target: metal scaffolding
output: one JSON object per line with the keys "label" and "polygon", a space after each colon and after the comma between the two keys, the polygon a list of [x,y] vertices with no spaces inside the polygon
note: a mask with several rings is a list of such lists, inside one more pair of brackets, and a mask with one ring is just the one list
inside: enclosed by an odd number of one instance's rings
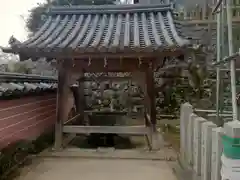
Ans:
{"label": "metal scaffolding", "polygon": [[[220,88],[221,84],[221,78],[220,65],[228,63],[230,63],[231,88],[232,112],[233,120],[238,120],[237,104],[236,93],[236,69],[235,64],[236,58],[240,56],[239,52],[235,53],[233,52],[232,31],[232,0],[219,0],[216,4],[216,5],[212,12],[213,14],[217,14],[217,61],[212,65],[216,66],[217,76],[216,85],[217,89],[216,94],[216,103],[217,119],[219,118],[219,114],[221,109],[220,104],[222,96],[221,95],[222,88]],[[227,28],[228,50],[228,54],[224,54],[229,56],[225,57],[224,57],[222,51],[223,53],[225,48],[224,45],[224,29],[225,13],[226,12],[227,24]]]}

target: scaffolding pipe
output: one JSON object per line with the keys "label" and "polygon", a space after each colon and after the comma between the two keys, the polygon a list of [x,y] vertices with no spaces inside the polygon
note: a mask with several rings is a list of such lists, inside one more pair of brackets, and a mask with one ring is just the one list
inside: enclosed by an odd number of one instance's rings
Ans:
{"label": "scaffolding pipe", "polygon": [[[226,18],[226,7],[225,9],[226,0],[222,0],[222,11],[220,16],[221,16],[220,33],[221,33],[220,38],[221,43],[220,41],[221,46],[220,51],[220,57],[221,59],[227,55],[225,54],[228,54],[226,50],[227,48],[227,46],[225,42],[225,34]],[[219,75],[219,110],[220,114],[222,114],[223,108],[223,87],[222,74],[220,70]],[[219,122],[220,118],[219,120],[218,118],[218,124]]]}
{"label": "scaffolding pipe", "polygon": [[219,0],[216,4],[212,11],[212,13],[213,15],[219,12],[220,7],[223,1],[224,0]]}
{"label": "scaffolding pipe", "polygon": [[[216,118],[218,122],[219,119],[219,115],[220,111],[219,113],[220,107],[220,68],[218,65],[216,68],[216,77],[217,75],[216,80],[216,113],[217,111],[216,116],[217,114]],[[217,62],[220,62],[221,58],[221,33],[222,35],[221,30],[221,13],[223,12],[221,12],[217,14]],[[219,4],[218,8],[219,10],[220,6]]]}
{"label": "scaffolding pipe", "polygon": [[[202,113],[200,112],[205,113],[216,113],[216,110],[204,109],[194,109],[194,112],[199,112]],[[233,112],[231,111],[223,111],[223,113],[226,113],[230,114]]]}
{"label": "scaffolding pipe", "polygon": [[[231,82],[232,100],[232,105],[233,115],[233,119],[235,122],[238,118],[236,94],[236,77],[235,68],[236,70],[235,64],[235,60],[231,60],[233,61],[230,61],[230,66],[231,72],[230,70],[231,78]],[[227,0],[226,7],[227,13],[227,17],[228,35],[228,40],[229,52],[229,56],[233,55],[233,50],[232,33],[232,0]]]}
{"label": "scaffolding pipe", "polygon": [[[226,57],[223,58],[220,62],[216,62],[211,65],[215,66],[219,66],[226,63],[236,60],[236,57],[237,59],[240,55],[240,53],[238,52],[236,53],[235,53]],[[231,67],[229,70],[231,71]]]}

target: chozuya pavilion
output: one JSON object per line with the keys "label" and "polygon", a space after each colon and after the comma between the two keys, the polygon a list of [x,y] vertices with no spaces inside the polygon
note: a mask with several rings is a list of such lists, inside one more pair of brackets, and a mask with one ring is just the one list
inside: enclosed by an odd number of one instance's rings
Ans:
{"label": "chozuya pavilion", "polygon": [[[157,133],[156,124],[156,117],[154,79],[153,75],[154,69],[163,67],[165,62],[166,58],[176,58],[183,60],[193,56],[196,49],[184,35],[180,24],[174,20],[174,15],[172,5],[143,5],[135,4],[133,5],[111,5],[89,6],[52,7],[48,13],[48,17],[42,27],[37,32],[24,42],[20,42],[12,37],[10,41],[11,48],[2,48],[4,52],[19,54],[21,60],[32,58],[37,59],[41,57],[45,57],[49,60],[57,60],[58,76],[57,117],[55,129],[55,148],[59,150],[62,146],[62,141],[63,133],[72,133],[76,134],[89,133],[101,133],[106,134],[111,133],[133,135],[142,135],[147,137],[149,148],[152,149],[158,148],[155,142]],[[79,83],[78,87],[80,94],[78,98],[79,105],[77,108],[77,114],[76,118],[84,118],[86,113],[95,113],[84,110],[84,96],[81,95],[83,91],[82,80],[82,75],[87,72],[138,72],[140,79],[145,79],[145,111],[144,115],[145,119],[145,124],[141,126],[86,126],[70,125],[63,123],[67,121],[66,102],[70,79],[77,74]],[[117,114],[114,110],[108,114]]]}

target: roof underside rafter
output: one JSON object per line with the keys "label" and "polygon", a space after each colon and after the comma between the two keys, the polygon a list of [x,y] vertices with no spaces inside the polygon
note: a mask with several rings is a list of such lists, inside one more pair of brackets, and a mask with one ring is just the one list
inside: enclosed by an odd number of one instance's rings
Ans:
{"label": "roof underside rafter", "polygon": [[51,54],[64,55],[64,54],[79,55],[88,53],[91,54],[106,53],[104,54],[121,53],[158,52],[166,50],[173,51],[186,47],[190,45],[189,40],[183,38],[179,28],[177,30],[172,14],[172,10],[170,5],[150,5],[146,6],[140,5],[109,5],[107,6],[87,6],[57,7],[50,9],[48,18],[43,26],[31,37],[26,41],[22,43],[16,41],[12,43],[11,51],[13,52],[27,55],[37,53]]}

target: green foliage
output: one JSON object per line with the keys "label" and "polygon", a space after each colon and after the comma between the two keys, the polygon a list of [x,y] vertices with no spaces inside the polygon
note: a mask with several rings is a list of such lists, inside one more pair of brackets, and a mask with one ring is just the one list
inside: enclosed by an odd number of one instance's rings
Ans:
{"label": "green foliage", "polygon": [[199,100],[204,97],[203,96],[205,91],[204,82],[205,81],[207,77],[207,73],[204,67],[200,67],[199,65],[195,64],[190,64],[189,69],[189,84],[193,91],[193,96]]}
{"label": "green foliage", "polygon": [[40,4],[40,5],[30,10],[30,14],[27,20],[27,24],[26,25],[29,31],[31,32],[35,32],[43,25],[45,18],[43,17],[46,17],[46,13],[49,6],[47,5],[49,4]]}
{"label": "green foliage", "polygon": [[63,6],[63,5],[67,6],[72,5],[99,5],[110,4],[114,4],[115,2],[115,0],[94,0],[96,1],[90,0],[54,0],[50,3],[46,4],[38,4],[40,5],[30,10],[30,15],[28,19],[27,20],[27,27],[30,32],[35,33],[43,24],[46,19],[46,17],[47,11],[50,6],[59,5]]}
{"label": "green foliage", "polygon": [[17,73],[30,74],[31,74],[31,69],[26,66],[25,64],[20,63],[16,63],[15,62],[13,71]]}
{"label": "green foliage", "polygon": [[234,52],[238,52],[240,47],[240,26],[238,25],[234,27],[233,28],[233,42]]}
{"label": "green foliage", "polygon": [[6,68],[5,71],[7,72],[18,73],[27,74],[31,74],[32,72],[31,68],[29,67],[28,66],[26,63],[20,62],[10,62],[12,63],[8,63]]}
{"label": "green foliage", "polygon": [[[209,85],[205,83],[208,78],[208,74],[205,67],[194,63],[189,64],[188,73],[188,79],[176,79],[161,90],[163,97],[163,101],[157,103],[161,110],[161,113],[166,114],[171,114],[178,113],[181,104],[185,102],[189,102],[194,105],[199,103],[201,99],[202,100],[208,98],[209,99],[207,96],[206,89],[207,89]],[[180,72],[175,72],[175,75],[180,74]]]}

